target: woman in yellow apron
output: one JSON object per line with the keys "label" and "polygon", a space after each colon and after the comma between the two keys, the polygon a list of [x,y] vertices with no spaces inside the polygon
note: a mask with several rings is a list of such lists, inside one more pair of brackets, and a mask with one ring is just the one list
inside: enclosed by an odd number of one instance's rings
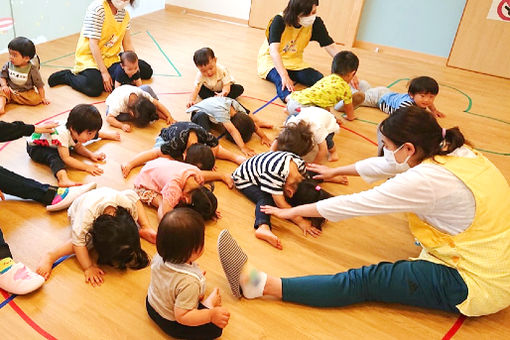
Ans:
{"label": "woman in yellow apron", "polygon": [[279,209],[267,206],[261,208],[264,212],[288,219],[298,216],[309,217],[322,217],[334,221],[355,217],[407,211],[411,231],[422,248],[419,257],[394,263],[384,262],[332,275],[310,276],[294,278],[276,278],[245,265],[246,256],[225,231],[221,234],[219,242],[220,258],[235,294],[242,288],[243,295],[251,298],[266,295],[271,295],[286,301],[321,307],[338,307],[366,301],[397,303],[460,313],[470,317],[495,313],[510,305],[510,188],[504,176],[488,159],[465,144],[464,137],[458,128],[442,129],[435,118],[423,109],[413,106],[399,109],[381,123],[380,130],[383,136],[384,156],[365,159],[354,164],[337,168],[315,165],[309,169],[319,173],[318,178],[332,179],[336,176],[357,175],[370,182],[391,177],[384,183],[370,190],[350,195],[342,195],[318,202],[289,209]]}
{"label": "woman in yellow apron", "polygon": [[[125,51],[134,51],[129,32],[130,24],[130,17],[125,7],[131,4],[136,0],[94,0],[88,7],[75,53],[75,64],[73,70],[64,70],[53,73],[48,80],[50,87],[63,84],[71,86],[72,88],[89,96],[95,97],[101,95],[103,91],[111,92],[113,88],[112,75],[120,65],[120,56],[121,48]],[[153,72],[151,66],[144,61],[139,59],[140,78],[145,79],[150,79]]]}
{"label": "woman in yellow apron", "polygon": [[316,15],[319,0],[290,0],[283,12],[271,19],[266,29],[266,38],[260,48],[257,61],[258,74],[261,78],[266,79],[274,83],[279,97],[282,101],[294,90],[294,81],[310,87],[323,77],[322,73],[314,69],[307,63],[303,61],[303,53],[305,48],[311,40],[317,41],[333,58],[339,51],[333,40],[329,35],[322,19]]}

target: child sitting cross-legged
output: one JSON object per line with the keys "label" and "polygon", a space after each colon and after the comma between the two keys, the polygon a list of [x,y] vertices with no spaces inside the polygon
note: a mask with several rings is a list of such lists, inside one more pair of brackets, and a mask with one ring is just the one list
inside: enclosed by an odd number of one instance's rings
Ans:
{"label": "child sitting cross-legged", "polygon": [[228,324],[230,313],[221,304],[221,297],[218,288],[215,288],[209,296],[205,298],[206,283],[204,273],[195,261],[204,253],[204,235],[205,231],[204,220],[196,211],[188,208],[176,208],[165,215],[159,225],[156,240],[157,253],[152,260],[151,271],[151,278],[146,301],[147,312],[150,317],[166,334],[179,339],[212,339],[220,337],[223,329]]}
{"label": "child sitting cross-legged", "polygon": [[202,127],[192,122],[176,122],[170,126],[162,129],[159,136],[156,139],[156,143],[152,149],[139,153],[130,161],[121,165],[123,176],[126,178],[134,167],[141,165],[151,160],[161,157],[182,161],[188,157],[187,163],[194,163],[189,161],[190,157],[201,160],[199,168],[202,170],[212,170],[216,158],[228,160],[238,164],[242,163],[246,158],[243,156],[235,154],[219,145],[217,138]]}
{"label": "child sitting cross-legged", "polygon": [[[90,257],[88,247],[92,246],[98,254],[97,265],[109,265],[121,269],[128,267],[132,269],[140,269],[146,267],[149,263],[149,257],[140,245],[140,236],[155,244],[156,232],[151,228],[143,206],[137,194],[132,190],[119,191],[106,187],[87,192],[75,200],[71,205],[68,211],[68,215],[71,222],[71,239],[43,256],[36,271],[40,275],[47,279],[51,273],[52,265],[58,258],[74,253],[84,272],[86,282],[95,287],[103,283],[104,271],[94,264]],[[139,230],[135,220],[139,223]]]}
{"label": "child sitting cross-legged", "polygon": [[102,119],[100,114],[95,106],[88,104],[78,104],[70,112],[66,123],[56,127],[53,133],[33,133],[27,140],[27,151],[31,159],[37,162],[44,164],[49,165],[58,182],[58,186],[67,187],[80,184],[71,180],[68,176],[66,166],[75,169],[86,171],[95,176],[103,174],[103,170],[96,164],[88,164],[71,156],[70,149],[72,147],[74,152],[95,162],[104,161],[107,156],[103,153],[94,153],[88,150],[83,144],[97,138],[108,139],[120,141],[120,137],[119,133],[100,131],[102,124]]}
{"label": "child sitting cross-legged", "polygon": [[253,114],[248,114],[245,108],[238,102],[232,98],[224,97],[209,97],[194,105],[188,108],[186,112],[191,113],[191,121],[203,127],[206,131],[210,131],[213,124],[221,124],[225,129],[227,133],[227,139],[235,143],[246,156],[254,156],[256,152],[245,144],[250,140],[253,133],[256,133],[260,138],[263,145],[271,146],[269,140],[261,128],[271,128],[274,126],[261,120]]}

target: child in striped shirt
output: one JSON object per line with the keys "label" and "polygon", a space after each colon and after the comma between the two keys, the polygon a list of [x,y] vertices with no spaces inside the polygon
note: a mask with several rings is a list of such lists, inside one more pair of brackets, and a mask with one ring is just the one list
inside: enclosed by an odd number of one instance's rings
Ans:
{"label": "child in striped shirt", "polygon": [[[291,198],[296,191],[299,184],[304,178],[306,170],[305,162],[298,156],[290,152],[280,151],[270,151],[250,158],[244,162],[233,172],[232,176],[235,186],[239,190],[254,203],[256,203],[254,228],[256,237],[269,243],[276,248],[282,250],[282,245],[280,239],[272,232],[271,227],[270,216],[260,211],[260,207],[264,205],[272,205],[276,204],[279,207],[290,207],[285,198]],[[300,217],[297,217],[291,220],[303,231],[304,235],[309,234],[315,237],[321,234],[319,229],[312,227],[311,222]]]}

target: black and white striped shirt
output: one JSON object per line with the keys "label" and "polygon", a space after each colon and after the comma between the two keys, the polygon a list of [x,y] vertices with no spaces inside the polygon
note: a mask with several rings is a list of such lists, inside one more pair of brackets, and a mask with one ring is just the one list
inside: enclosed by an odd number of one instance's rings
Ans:
{"label": "black and white striped shirt", "polygon": [[[90,39],[95,39],[99,40],[101,37],[101,33],[103,24],[105,17],[105,11],[102,0],[96,0],[91,3],[87,9],[82,28],[83,36]],[[122,22],[127,12],[124,8],[123,10],[118,10],[114,17],[117,22]],[[130,28],[130,24],[128,24],[127,29],[128,31]]]}
{"label": "black and white striped shirt", "polygon": [[296,164],[300,173],[304,175],[306,171],[306,164],[300,157],[292,153],[283,151],[277,151],[275,152],[266,152],[252,157],[244,162],[233,172],[232,177],[237,189],[241,190],[253,185],[259,186],[261,190],[270,194],[283,195],[283,188],[289,174],[289,167],[291,159]]}

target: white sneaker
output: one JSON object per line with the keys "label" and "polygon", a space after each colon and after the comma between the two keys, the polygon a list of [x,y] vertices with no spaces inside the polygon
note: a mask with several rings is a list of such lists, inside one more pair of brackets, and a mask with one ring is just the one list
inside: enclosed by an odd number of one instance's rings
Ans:
{"label": "white sneaker", "polygon": [[45,281],[43,277],[39,275],[32,271],[22,263],[16,263],[9,268],[6,272],[0,275],[0,287],[6,291],[13,294],[21,295],[29,293],[37,289],[42,286]]}
{"label": "white sneaker", "polygon": [[65,188],[60,188],[57,190],[66,190],[62,193],[57,192],[58,197],[56,202],[45,207],[47,211],[56,211],[64,209],[70,206],[75,199],[86,192],[93,189],[98,185],[94,182],[92,182],[87,184]]}

